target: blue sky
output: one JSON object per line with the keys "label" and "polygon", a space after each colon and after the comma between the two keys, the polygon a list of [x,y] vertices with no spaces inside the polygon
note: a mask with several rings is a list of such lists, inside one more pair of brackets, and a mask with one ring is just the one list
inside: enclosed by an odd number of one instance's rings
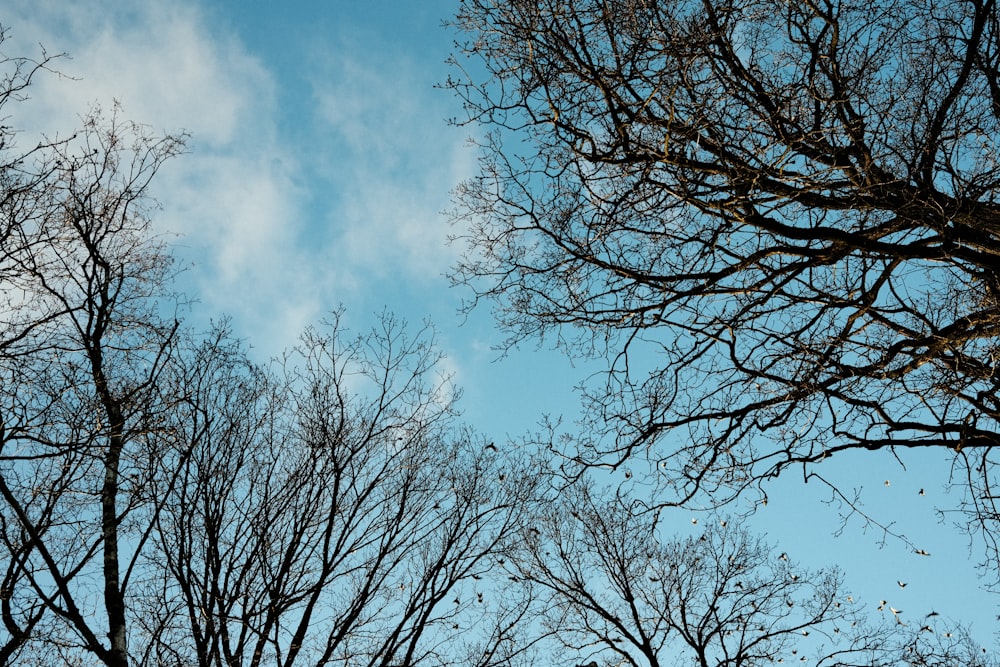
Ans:
{"label": "blue sky", "polygon": [[[447,243],[449,197],[452,187],[475,172],[476,154],[466,140],[475,129],[450,127],[444,120],[462,113],[456,100],[434,86],[446,78],[454,35],[442,25],[458,2],[195,2],[149,3],[12,0],[0,20],[9,31],[8,55],[38,54],[38,45],[71,55],[57,66],[64,77],[46,76],[32,89],[32,99],[14,121],[28,138],[37,131],[68,132],[91,105],[121,103],[124,116],[165,132],[189,131],[189,152],[164,169],[153,190],[163,205],[155,224],[170,239],[185,270],[180,287],[198,299],[190,317],[196,323],[226,314],[263,361],[294,343],[300,331],[343,303],[349,326],[363,331],[384,307],[415,323],[429,317],[438,328],[448,367],[465,393],[463,404],[468,421],[501,440],[533,429],[543,414],[564,414],[570,423],[578,407],[571,387],[597,367],[570,363],[544,345],[517,350],[498,363],[492,347],[501,340],[485,307],[466,319],[457,312],[466,292],[449,288],[445,275],[461,248]],[[833,463],[827,472],[847,489],[863,489],[866,509],[897,522],[896,527],[933,556],[922,559],[897,539],[880,548],[880,535],[852,519],[839,537],[837,512],[823,504],[823,489],[790,477],[771,487],[771,502],[751,519],[753,524],[809,568],[837,562],[846,570],[848,588],[875,607],[883,597],[918,619],[931,610],[972,623],[977,639],[991,644],[997,599],[980,591],[966,540],[934,511],[957,500],[942,494],[948,462],[939,456],[908,459],[906,470],[888,456],[864,456]],[[690,530],[691,511],[676,513],[677,530]]]}

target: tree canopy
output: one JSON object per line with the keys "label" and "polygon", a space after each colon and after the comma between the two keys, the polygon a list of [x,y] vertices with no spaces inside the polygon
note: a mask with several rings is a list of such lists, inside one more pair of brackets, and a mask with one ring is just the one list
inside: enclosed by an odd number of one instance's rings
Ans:
{"label": "tree canopy", "polygon": [[[721,517],[671,537],[647,498],[604,487],[586,473],[567,486],[549,453],[494,440],[461,421],[454,387],[430,325],[414,329],[387,312],[353,334],[339,309],[271,363],[255,363],[224,320],[203,332],[184,322],[186,297],[175,292],[173,255],[153,227],[152,181],[166,162],[184,151],[185,135],[161,135],[95,107],[76,134],[19,146],[15,110],[33,81],[54,61],[0,56],[0,132],[0,664],[215,667],[363,665],[369,667],[524,667],[535,664],[650,667],[689,661],[702,667],[750,667],[793,660],[819,667],[988,667],[997,663],[960,624],[933,613],[907,624],[883,600],[878,617],[847,592],[836,568],[806,569],[732,519]],[[528,58],[495,73],[520,78],[522,105],[479,109],[501,126],[498,143],[520,128],[539,142],[577,116],[594,135],[529,156],[495,147],[483,178],[463,191],[482,232],[501,230],[465,267],[469,280],[503,269],[503,279],[485,293],[511,297],[508,322],[518,336],[575,321],[590,333],[578,342],[605,345],[614,358],[605,395],[593,395],[598,438],[566,456],[575,464],[618,463],[659,442],[667,428],[687,427],[695,440],[665,461],[684,467],[682,497],[720,489],[733,493],[792,462],[814,462],[806,448],[843,441],[856,448],[888,446],[861,433],[864,381],[890,385],[873,370],[856,383],[825,383],[819,370],[794,393],[779,371],[808,367],[811,352],[789,353],[821,325],[803,320],[814,306],[828,319],[854,307],[857,321],[880,332],[909,319],[900,307],[916,289],[932,289],[884,259],[885,293],[872,284],[854,306],[819,307],[817,293],[832,295],[856,248],[817,271],[822,288],[806,282],[805,256],[820,252],[803,232],[799,245],[750,224],[759,216],[785,230],[807,229],[782,199],[744,184],[747,203],[726,203],[739,166],[710,168],[709,115],[693,126],[694,101],[666,121],[689,140],[680,149],[664,139],[662,155],[682,162],[647,165],[642,177],[616,155],[644,133],[614,118],[617,147],[600,143],[601,122],[573,76],[542,84],[531,68],[546,60],[541,28],[576,24],[573,36],[637,20],[614,7],[514,5],[477,7],[482,17],[549,18],[528,30],[529,40],[496,42]],[[976,430],[936,443],[925,418],[945,399],[932,396],[912,416],[908,443],[946,444],[964,456],[987,450]],[[841,368],[856,368],[876,344],[850,326],[825,344],[852,347]],[[647,343],[658,345],[658,369],[641,383],[631,374],[634,348]],[[814,228],[865,237],[868,228],[847,230],[853,208],[814,217]],[[900,374],[905,390],[886,396],[885,415],[893,416],[926,374],[915,368]],[[754,457],[753,429],[787,447],[788,463]],[[695,66],[667,77],[682,102],[679,81],[692,83],[688,98],[714,88]],[[801,155],[763,180],[792,182],[813,172]],[[736,8],[709,9],[713,28],[694,33],[711,42]],[[752,57],[753,31],[743,24],[733,63]],[[636,115],[668,109],[652,87]],[[856,156],[814,178],[834,183]],[[941,354],[898,350],[934,368]],[[965,312],[956,300],[952,315],[927,314],[912,327]],[[992,290],[981,276],[953,288]],[[709,245],[709,222],[730,225]],[[687,200],[678,198],[679,174],[689,174]],[[617,28],[602,61],[620,50]],[[930,258],[898,258],[937,271]],[[912,243],[889,235],[872,247]],[[794,332],[779,336],[781,322],[800,323]],[[621,438],[608,450],[602,430]],[[558,85],[562,99],[537,92]],[[953,377],[969,375],[962,356]],[[702,25],[680,13],[676,25]],[[539,257],[554,264],[533,274]],[[480,24],[488,41],[502,34]],[[740,275],[758,277],[737,291]],[[835,435],[822,436],[816,414]],[[756,372],[757,394],[744,392]],[[966,427],[986,429],[986,415]],[[854,410],[834,419],[841,402]],[[658,293],[658,306],[638,307]]]}
{"label": "tree canopy", "polygon": [[1000,163],[1000,17],[992,0],[945,3],[916,0],[855,2],[750,0],[655,1],[465,0],[455,22],[465,34],[463,71],[448,83],[464,99],[469,121],[485,129],[480,174],[459,188],[457,215],[470,248],[453,276],[493,303],[513,342],[550,333],[573,353],[604,353],[610,361],[605,382],[588,387],[589,428],[567,455],[580,464],[618,466],[637,456],[657,461],[665,477],[663,502],[725,502],[794,466],[819,476],[821,463],[848,451],[932,449],[953,462],[973,527],[984,528],[996,563],[996,450],[1000,412]]}
{"label": "tree canopy", "polygon": [[[398,665],[473,663],[505,643],[506,613],[476,592],[483,575],[519,529],[539,477],[525,473],[526,459],[499,455],[481,436],[459,422],[454,404],[458,393],[444,372],[430,326],[414,331],[386,313],[367,334],[348,334],[338,311],[325,326],[304,332],[299,347],[271,366],[256,365],[224,325],[203,333],[181,323],[184,298],[174,292],[173,256],[152,227],[151,181],[163,164],[183,150],[184,136],[154,136],[146,127],[94,109],[76,134],[21,148],[13,125],[0,126],[0,664],[208,667],[309,664]],[[34,77],[54,66],[51,59],[0,58],[0,116],[14,115]],[[472,628],[478,641],[461,639]]]}

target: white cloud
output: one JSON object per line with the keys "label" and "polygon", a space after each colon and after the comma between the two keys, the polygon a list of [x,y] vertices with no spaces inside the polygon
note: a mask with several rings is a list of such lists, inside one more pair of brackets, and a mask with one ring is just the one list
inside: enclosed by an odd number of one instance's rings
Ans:
{"label": "white cloud", "polygon": [[14,2],[5,15],[13,45],[7,52],[37,52],[36,44],[42,44],[50,54],[66,53],[69,57],[55,61],[54,67],[68,78],[40,77],[31,91],[47,128],[72,122],[96,100],[106,106],[117,99],[134,118],[161,131],[183,129],[214,145],[226,145],[236,140],[241,128],[255,117],[266,116],[274,98],[274,86],[264,67],[229,34],[212,34],[196,7],[180,3],[152,3],[141,6],[123,2],[86,3],[54,2]]}
{"label": "white cloud", "polygon": [[437,74],[420,69],[415,60],[378,36],[324,37],[322,43],[288,45],[307,56],[296,73],[312,83],[314,97],[296,100],[293,85],[233,33],[219,27],[193,1],[155,4],[110,0],[87,4],[58,1],[13,0],[4,15],[13,40],[3,46],[8,54],[37,53],[36,43],[72,56],[58,65],[68,78],[44,75],[32,89],[33,101],[17,122],[28,130],[70,131],[94,101],[108,108],[115,99],[124,107],[124,116],[149,125],[157,132],[190,131],[189,152],[168,165],[155,180],[153,191],[164,207],[155,219],[160,230],[179,233],[178,256],[192,268],[182,277],[182,287],[196,298],[205,317],[231,314],[235,328],[268,356],[293,343],[302,328],[342,302],[366,316],[384,306],[413,308],[401,314],[416,322],[435,308],[450,315],[455,307],[439,296],[418,299],[422,292],[445,290],[444,274],[458,251],[445,243],[450,228],[440,212],[448,207],[450,188],[473,171],[475,154],[464,145],[465,130],[445,127],[444,118],[451,114],[449,94],[433,89]]}
{"label": "white cloud", "polygon": [[124,107],[124,116],[152,127],[155,132],[190,132],[189,152],[167,166],[154,182],[153,191],[164,207],[155,220],[159,230],[181,233],[177,254],[193,265],[181,283],[198,298],[209,315],[232,314],[240,331],[271,352],[294,340],[303,325],[315,319],[320,308],[303,272],[301,190],[296,181],[300,163],[278,135],[277,87],[273,75],[233,34],[217,31],[193,4],[108,2],[92,4],[16,2],[5,13],[11,40],[3,45],[7,55],[37,54],[39,41],[50,53],[67,52],[71,58],[59,60],[57,68],[65,77],[41,76],[30,90],[32,99],[15,120],[28,136],[37,131],[66,133],[78,125],[78,118],[96,102],[107,109],[116,100]]}
{"label": "white cloud", "polygon": [[436,282],[454,261],[456,250],[447,244],[448,224],[441,212],[448,206],[450,189],[473,171],[474,153],[466,148],[463,130],[444,126],[448,112],[448,94],[434,89],[434,76],[417,68],[390,48],[362,48],[348,40],[340,40],[316,78],[317,111],[328,132],[332,132],[337,145],[336,160],[327,162],[330,178],[348,184],[336,213],[344,219],[331,221],[339,229],[338,242],[351,267],[360,267],[380,278],[401,277],[424,284]]}

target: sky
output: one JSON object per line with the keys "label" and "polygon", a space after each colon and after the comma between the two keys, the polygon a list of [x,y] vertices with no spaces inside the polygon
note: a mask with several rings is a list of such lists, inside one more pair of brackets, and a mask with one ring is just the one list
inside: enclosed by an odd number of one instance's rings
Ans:
{"label": "sky", "polygon": [[[451,94],[435,86],[447,78],[455,33],[442,25],[458,4],[449,0],[350,2],[176,1],[164,4],[124,1],[8,0],[0,19],[9,36],[2,48],[7,55],[68,54],[55,65],[60,74],[40,77],[15,121],[25,136],[70,132],[87,109],[121,104],[123,117],[146,124],[155,132],[190,133],[186,154],[168,164],[154,182],[153,194],[162,204],[154,225],[170,241],[183,268],[179,288],[196,298],[188,320],[203,324],[226,315],[262,363],[294,344],[299,333],[342,304],[349,328],[363,332],[384,309],[417,324],[427,318],[436,326],[448,369],[464,393],[462,404],[468,422],[503,443],[535,428],[544,415],[561,416],[571,425],[578,403],[572,387],[599,367],[567,360],[544,344],[525,345],[501,358],[495,347],[501,340],[486,306],[464,316],[459,309],[469,293],[449,286],[446,274],[462,249],[447,238],[462,231],[449,225],[450,190],[475,173],[477,153],[468,141],[477,128],[448,125],[462,110]],[[902,540],[886,540],[854,518],[843,527],[823,488],[789,477],[770,487],[770,502],[748,521],[809,568],[838,563],[845,572],[847,587],[873,607],[886,598],[915,622],[929,611],[971,623],[975,638],[993,646],[998,599],[981,591],[966,538],[936,512],[957,500],[941,492],[948,462],[937,455],[907,459],[905,468],[888,456],[866,454],[831,465],[827,471],[847,489],[863,489],[866,508],[897,521],[894,527],[933,555],[920,558]],[[678,531],[690,530],[694,510],[675,513]]]}

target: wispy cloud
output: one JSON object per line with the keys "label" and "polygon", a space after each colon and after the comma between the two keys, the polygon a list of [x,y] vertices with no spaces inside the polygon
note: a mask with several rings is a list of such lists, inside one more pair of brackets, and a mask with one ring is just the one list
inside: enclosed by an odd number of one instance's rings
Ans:
{"label": "wispy cloud", "polygon": [[248,53],[234,36],[210,31],[196,6],[179,3],[138,5],[126,2],[80,3],[62,2],[37,3],[14,0],[5,8],[5,26],[11,31],[12,45],[7,54],[37,52],[39,43],[50,53],[66,53],[69,57],[55,62],[58,71],[76,81],[50,77],[39,78],[31,94],[39,103],[32,108],[47,128],[64,126],[96,101],[106,104],[118,99],[133,117],[160,130],[186,129],[215,147],[235,143],[246,126],[267,115],[274,102],[274,85],[260,61]]}
{"label": "wispy cloud", "polygon": [[331,213],[330,222],[338,230],[337,242],[349,264],[344,268],[356,273],[357,268],[380,280],[405,279],[423,286],[438,284],[456,254],[447,243],[448,225],[441,213],[448,206],[449,192],[460,179],[472,173],[474,155],[464,144],[464,130],[445,127],[450,102],[446,94],[433,88],[435,73],[420,69],[387,44],[364,48],[348,37],[336,41],[317,71],[315,86],[320,127],[331,135],[333,151],[326,156],[324,167],[330,180],[345,184],[338,208]]}
{"label": "wispy cloud", "polygon": [[197,295],[207,313],[232,315],[240,327],[265,347],[286,345],[320,309],[304,275],[294,267],[303,267],[301,188],[295,179],[301,165],[292,147],[283,144],[277,130],[279,115],[275,77],[235,36],[208,25],[204,15],[195,5],[181,3],[138,5],[122,1],[82,5],[66,2],[14,2],[5,19],[13,37],[6,50],[10,56],[38,51],[31,43],[42,42],[49,52],[66,52],[71,56],[57,64],[64,77],[43,76],[33,88],[28,112],[15,120],[27,131],[68,132],[94,103],[107,107],[118,100],[126,117],[151,126],[155,132],[190,132],[189,153],[164,170],[153,189],[163,208],[156,221],[162,231],[179,232],[178,255],[192,267],[184,277],[185,287]]}
{"label": "wispy cloud", "polygon": [[198,298],[203,316],[231,315],[237,330],[269,355],[294,342],[299,331],[342,302],[365,316],[387,305],[413,320],[455,312],[441,297],[456,250],[445,242],[450,228],[440,212],[448,207],[450,188],[473,171],[474,153],[464,145],[464,130],[446,127],[444,118],[454,113],[448,95],[432,87],[441,77],[383,35],[352,33],[348,25],[337,34],[315,35],[315,42],[287,45],[303,54],[294,82],[272,68],[278,67],[194,2],[144,4],[118,0],[81,4],[64,1],[11,0],[3,18],[14,40],[5,47],[9,55],[38,52],[37,43],[71,56],[58,65],[66,77],[44,76],[33,89],[28,113],[15,120],[28,131],[69,131],[95,102],[105,107],[120,101],[126,117],[149,125],[155,132],[190,132],[189,152],[163,170],[153,188],[164,209],[155,218],[161,231],[179,233],[178,255],[189,267],[181,286]]}

